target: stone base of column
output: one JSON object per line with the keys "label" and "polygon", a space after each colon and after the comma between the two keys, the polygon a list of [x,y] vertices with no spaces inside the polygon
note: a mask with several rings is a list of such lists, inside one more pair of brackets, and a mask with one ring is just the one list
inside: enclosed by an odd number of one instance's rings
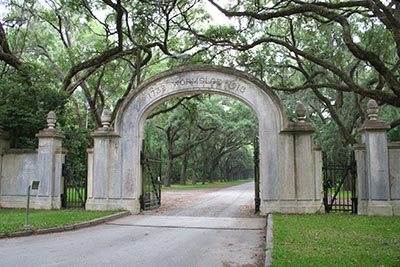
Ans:
{"label": "stone base of column", "polygon": [[[61,198],[59,197],[53,197],[55,198],[47,197],[35,196],[31,196],[30,201],[30,209],[43,209],[47,210],[56,209],[60,209],[61,207]],[[0,205],[0,207],[7,208],[26,208],[27,202],[27,196],[1,196]]]}
{"label": "stone base of column", "polygon": [[368,216],[393,216],[393,208],[390,201],[369,201],[368,204]]}
{"label": "stone base of column", "polygon": [[314,201],[300,201],[293,200],[291,201],[261,201],[260,210],[260,215],[265,215],[271,213],[297,214],[308,214],[323,213],[325,212],[324,207],[322,200]]}
{"label": "stone base of column", "polygon": [[368,215],[368,200],[359,200],[357,204],[357,214],[360,215]]}
{"label": "stone base of column", "polygon": [[400,216],[400,200],[392,200],[391,203],[392,201],[393,216]]}
{"label": "stone base of column", "polygon": [[88,198],[86,204],[86,210],[117,210],[121,209],[129,211],[132,214],[138,214],[140,211],[140,201],[137,199],[122,200],[120,199],[100,199]]}

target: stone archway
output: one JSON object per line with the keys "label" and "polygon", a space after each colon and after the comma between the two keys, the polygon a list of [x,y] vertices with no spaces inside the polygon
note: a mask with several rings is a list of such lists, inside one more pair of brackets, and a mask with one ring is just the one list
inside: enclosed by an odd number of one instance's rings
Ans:
{"label": "stone archway", "polygon": [[312,213],[321,208],[321,158],[318,150],[313,150],[313,146],[311,134],[313,130],[311,126],[305,122],[293,123],[288,123],[284,110],[277,96],[260,81],[250,75],[243,72],[223,67],[204,65],[183,67],[158,74],[145,82],[134,92],[128,96],[116,117],[114,129],[107,127],[107,123],[93,133],[94,141],[94,149],[89,152],[88,197],[86,208],[95,210],[118,209],[126,209],[137,214],[140,210],[139,198],[141,193],[141,180],[140,153],[144,122],[151,110],[161,103],[175,97],[187,94],[204,93],[221,94],[240,100],[252,108],[258,117],[259,125],[260,159],[260,192],[261,204],[260,209],[262,214],[277,211],[287,213],[293,212],[300,213]]}

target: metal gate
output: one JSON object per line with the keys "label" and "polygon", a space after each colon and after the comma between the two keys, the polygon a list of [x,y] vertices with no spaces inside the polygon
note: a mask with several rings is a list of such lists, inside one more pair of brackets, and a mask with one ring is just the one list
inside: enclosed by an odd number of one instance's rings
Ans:
{"label": "metal gate", "polygon": [[[160,148],[158,158],[151,158],[148,151],[145,150],[141,152],[142,181],[142,194],[140,198],[141,208],[143,210],[147,210],[157,208],[161,205],[161,183],[162,185],[161,176],[162,167],[161,154],[161,150]],[[144,144],[142,148],[145,148]]]}
{"label": "metal gate", "polygon": [[326,212],[344,212],[357,213],[357,206],[356,183],[357,174],[356,163],[353,152],[347,160],[341,161],[339,163],[328,159],[326,154],[323,155],[324,197],[323,199]]}
{"label": "metal gate", "polygon": [[260,180],[259,161],[259,141],[257,136],[254,141],[254,165],[255,193],[255,211],[256,213],[260,211]]}
{"label": "metal gate", "polygon": [[87,195],[87,170],[86,166],[77,165],[73,165],[66,160],[66,163],[64,163],[62,168],[63,184],[63,192],[61,196],[62,204],[62,208],[85,208],[85,206]]}

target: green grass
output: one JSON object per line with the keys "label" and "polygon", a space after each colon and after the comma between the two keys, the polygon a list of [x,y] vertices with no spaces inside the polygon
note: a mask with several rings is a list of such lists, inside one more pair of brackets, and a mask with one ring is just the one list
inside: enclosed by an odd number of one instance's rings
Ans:
{"label": "green grass", "polygon": [[0,209],[0,233],[8,233],[36,229],[49,228],[59,226],[70,225],[75,223],[98,218],[115,213],[120,211],[104,211],[100,212],[96,211],[74,210],[30,210],[29,215],[29,223],[31,226],[27,228],[24,227],[26,210],[24,209]]}
{"label": "green grass", "polygon": [[[341,190],[338,192],[337,197],[343,198],[343,197],[351,199],[352,197],[352,192],[350,191],[344,191],[342,187]],[[332,196],[332,197],[334,196],[336,191],[334,190],[336,189],[330,188],[328,190],[328,194]]]}
{"label": "green grass", "polygon": [[217,182],[210,184],[211,183],[204,184],[198,183],[195,185],[190,184],[184,185],[174,184],[169,187],[162,186],[162,190],[181,189],[193,189],[212,188],[216,188],[228,186],[232,185],[236,185],[248,182],[253,180],[255,179],[249,178],[251,179],[239,180],[227,182]]}
{"label": "green grass", "polygon": [[272,266],[400,266],[400,217],[372,217],[349,215],[288,215],[274,214],[273,219],[274,223],[273,228],[274,233],[273,242],[274,246],[273,251],[273,259]]}
{"label": "green grass", "polygon": [[[78,192],[76,188],[67,188],[67,200],[70,201],[75,201],[79,200],[79,196]],[[85,188],[79,188],[80,192],[81,195],[83,200],[85,200]]]}

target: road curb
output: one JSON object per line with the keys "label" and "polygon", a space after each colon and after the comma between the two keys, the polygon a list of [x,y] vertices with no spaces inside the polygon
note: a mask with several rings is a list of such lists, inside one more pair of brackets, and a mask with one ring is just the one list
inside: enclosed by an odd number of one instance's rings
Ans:
{"label": "road curb", "polygon": [[273,225],[272,214],[268,214],[267,217],[267,222],[266,241],[265,262],[265,267],[269,267],[272,263],[272,259],[273,241],[272,243],[273,237]]}
{"label": "road curb", "polygon": [[130,211],[125,211],[113,214],[87,221],[77,223],[70,225],[56,227],[33,230],[24,231],[8,233],[0,233],[0,239],[8,238],[21,237],[33,235],[38,234],[45,234],[61,232],[75,230],[92,226],[95,226],[107,222],[124,217],[131,215]]}

